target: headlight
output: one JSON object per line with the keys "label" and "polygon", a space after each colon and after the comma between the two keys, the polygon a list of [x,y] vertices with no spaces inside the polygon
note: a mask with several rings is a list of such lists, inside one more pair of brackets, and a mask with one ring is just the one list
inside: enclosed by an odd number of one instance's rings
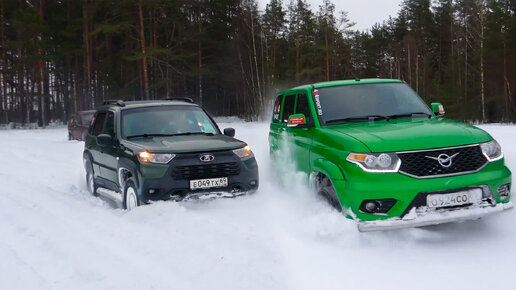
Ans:
{"label": "headlight", "polygon": [[175,156],[175,154],[165,153],[167,154],[157,153],[151,153],[147,151],[143,151],[138,154],[138,157],[141,163],[154,163],[165,164],[171,161]]}
{"label": "headlight", "polygon": [[242,159],[243,158],[250,157],[254,156],[250,146],[249,145],[245,145],[247,146],[237,149],[233,150],[233,151],[236,155]]}
{"label": "headlight", "polygon": [[393,153],[366,154],[357,153],[351,153],[347,156],[346,160],[352,163],[355,163],[365,171],[370,172],[380,172],[384,173],[393,172],[397,172],[400,166],[401,162],[397,155]]}
{"label": "headlight", "polygon": [[503,152],[501,148],[501,147],[496,140],[491,141],[486,143],[483,143],[480,145],[482,152],[489,161],[492,162],[500,159],[503,158]]}

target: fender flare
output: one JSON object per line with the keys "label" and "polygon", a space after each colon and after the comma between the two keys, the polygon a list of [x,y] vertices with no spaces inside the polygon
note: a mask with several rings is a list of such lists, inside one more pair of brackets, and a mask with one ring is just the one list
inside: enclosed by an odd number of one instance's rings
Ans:
{"label": "fender flare", "polygon": [[339,166],[332,162],[326,159],[320,158],[315,160],[314,160],[312,168],[312,175],[315,173],[321,173],[327,176],[332,180],[345,180],[345,177],[342,171]]}
{"label": "fender flare", "polygon": [[87,174],[88,173],[90,169],[93,173],[94,174],[95,174],[92,162],[92,157],[90,152],[86,151],[84,151],[83,154],[83,162],[84,168]]}
{"label": "fender flare", "polygon": [[138,171],[136,164],[132,161],[127,159],[120,159],[118,163],[117,174],[118,172],[118,179],[119,185],[122,191],[123,191],[125,186],[125,182],[128,180],[132,180],[137,188],[141,187],[140,186]]}

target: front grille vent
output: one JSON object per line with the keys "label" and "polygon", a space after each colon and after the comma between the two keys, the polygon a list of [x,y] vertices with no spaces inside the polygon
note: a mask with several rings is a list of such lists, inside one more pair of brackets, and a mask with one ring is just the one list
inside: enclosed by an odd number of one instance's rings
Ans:
{"label": "front grille vent", "polygon": [[483,154],[479,145],[470,146],[430,150],[409,152],[402,152],[397,154],[401,161],[399,172],[417,178],[428,178],[448,176],[471,173],[475,172],[481,169],[489,162]]}
{"label": "front grille vent", "polygon": [[226,177],[240,174],[239,164],[236,162],[229,162],[227,163],[220,163],[197,165],[179,166],[175,167],[172,173],[172,177],[177,180],[183,179],[190,180],[200,179],[207,178]]}

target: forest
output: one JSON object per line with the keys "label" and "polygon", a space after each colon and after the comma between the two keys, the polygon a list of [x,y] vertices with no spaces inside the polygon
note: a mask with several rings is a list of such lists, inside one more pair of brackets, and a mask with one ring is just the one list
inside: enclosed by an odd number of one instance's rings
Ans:
{"label": "forest", "polygon": [[345,11],[337,11],[331,0],[325,0],[319,7],[312,7],[304,0],[271,0],[262,11],[254,0],[0,0],[0,124],[10,123],[47,125],[51,122],[66,122],[74,112],[94,108],[109,99],[134,100],[151,100],[176,97],[190,97],[215,116],[239,116],[248,120],[268,118],[267,109],[279,90],[302,84],[331,80],[365,78],[395,78],[405,81],[428,102],[442,102],[450,118],[473,122],[516,122],[516,0],[403,0],[398,13],[364,31],[358,31]]}

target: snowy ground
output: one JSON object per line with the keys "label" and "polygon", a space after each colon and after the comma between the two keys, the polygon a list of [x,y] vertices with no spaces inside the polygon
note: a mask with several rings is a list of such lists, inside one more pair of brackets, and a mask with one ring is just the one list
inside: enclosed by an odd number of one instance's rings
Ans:
{"label": "snowy ground", "polygon": [[[482,220],[417,229],[409,229],[386,232],[359,233],[353,222],[344,218],[300,185],[300,176],[276,177],[268,161],[267,124],[238,122],[220,125],[237,128],[237,137],[248,142],[253,147],[260,166],[261,186],[256,194],[242,198],[182,203],[163,202],[142,207],[130,212],[114,208],[104,200],[90,196],[86,191],[81,155],[84,143],[66,141],[66,129],[0,131],[0,289],[350,289],[510,289],[515,286],[516,258],[516,210]],[[516,126],[482,126],[503,144],[509,168],[516,169]]]}

